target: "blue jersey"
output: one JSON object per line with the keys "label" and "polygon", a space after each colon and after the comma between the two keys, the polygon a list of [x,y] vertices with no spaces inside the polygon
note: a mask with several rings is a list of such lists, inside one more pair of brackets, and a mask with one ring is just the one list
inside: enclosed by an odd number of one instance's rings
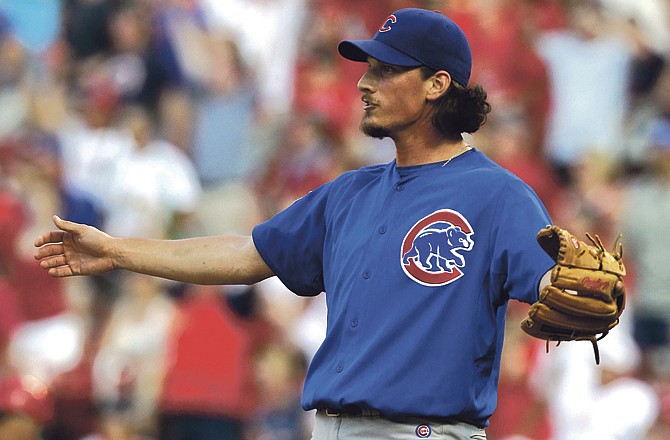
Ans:
{"label": "blue jersey", "polygon": [[551,222],[540,200],[526,184],[476,150],[469,150],[444,166],[440,163],[398,168],[394,162],[348,172],[302,197],[284,211],[253,229],[253,240],[261,256],[283,283],[298,295],[316,295],[325,290],[328,309],[326,338],[312,361],[307,374],[302,403],[305,409],[357,406],[376,409],[389,416],[404,415],[458,417],[484,427],[495,407],[506,306],[510,298],[530,303],[537,301],[539,280],[554,263],[536,243],[536,233]]}

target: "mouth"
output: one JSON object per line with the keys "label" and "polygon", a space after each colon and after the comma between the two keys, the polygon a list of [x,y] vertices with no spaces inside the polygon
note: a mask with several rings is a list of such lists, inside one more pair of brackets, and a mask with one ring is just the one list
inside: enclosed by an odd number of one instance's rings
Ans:
{"label": "mouth", "polygon": [[377,107],[378,104],[374,102],[367,97],[364,96],[360,99],[363,101],[364,105],[363,109],[366,111],[373,109],[373,108]]}

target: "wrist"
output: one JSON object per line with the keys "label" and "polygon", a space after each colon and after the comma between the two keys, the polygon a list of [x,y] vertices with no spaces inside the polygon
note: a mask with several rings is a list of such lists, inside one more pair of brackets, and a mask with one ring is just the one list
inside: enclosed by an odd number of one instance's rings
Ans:
{"label": "wrist", "polygon": [[105,250],[105,254],[108,258],[113,270],[122,269],[128,269],[130,259],[126,248],[128,247],[127,243],[127,239],[123,238],[112,237],[110,236],[108,240],[108,244]]}

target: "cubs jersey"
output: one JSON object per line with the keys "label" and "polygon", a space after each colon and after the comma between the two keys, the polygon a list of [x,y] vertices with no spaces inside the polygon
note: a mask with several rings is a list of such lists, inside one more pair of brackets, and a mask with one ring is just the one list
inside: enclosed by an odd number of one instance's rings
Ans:
{"label": "cubs jersey", "polygon": [[253,229],[253,240],[262,258],[287,287],[298,295],[313,296],[325,291],[328,309],[326,337],[313,359],[305,381],[302,404],[305,409],[357,406],[376,409],[387,415],[454,416],[484,427],[495,407],[506,305],[510,298],[529,303],[537,301],[539,280],[554,264],[535,241],[536,233],[551,222],[540,200],[526,184],[473,148],[442,167],[441,163],[398,168],[395,161],[348,172],[307,194],[282,212]]}

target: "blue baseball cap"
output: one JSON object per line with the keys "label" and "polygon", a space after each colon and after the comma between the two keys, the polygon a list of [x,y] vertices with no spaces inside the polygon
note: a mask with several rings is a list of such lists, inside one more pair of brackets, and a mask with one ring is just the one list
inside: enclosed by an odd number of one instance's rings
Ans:
{"label": "blue baseball cap", "polygon": [[388,64],[406,67],[418,67],[424,65],[432,69],[448,71],[454,81],[464,86],[468,84],[472,66],[472,57],[470,47],[465,34],[459,26],[440,12],[414,8],[396,10],[384,22],[371,40],[346,40],[339,43],[338,50],[343,57],[354,61],[365,62],[368,56]]}

